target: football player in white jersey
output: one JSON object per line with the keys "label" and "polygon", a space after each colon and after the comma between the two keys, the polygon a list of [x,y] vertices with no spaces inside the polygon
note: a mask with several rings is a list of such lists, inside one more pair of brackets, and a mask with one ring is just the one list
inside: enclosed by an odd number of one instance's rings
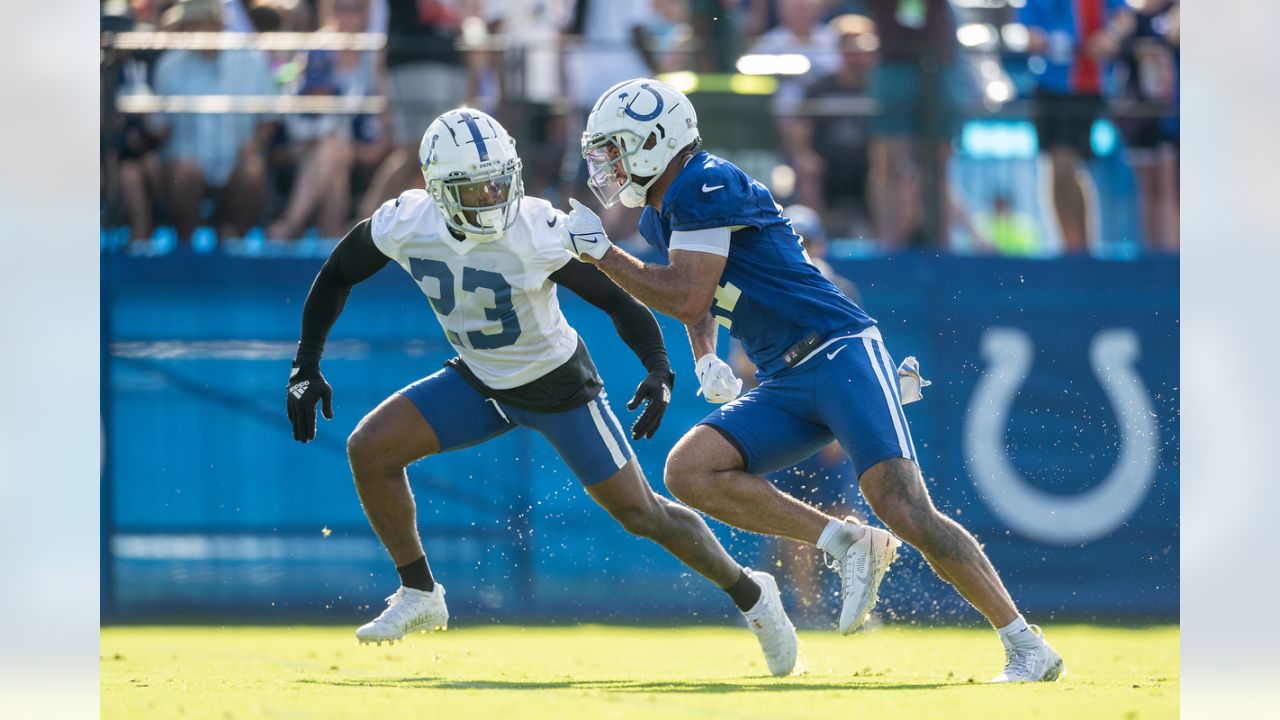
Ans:
{"label": "football player in white jersey", "polygon": [[416,526],[414,501],[404,467],[426,456],[479,444],[521,425],[545,435],[591,496],[630,532],[653,540],[728,593],[761,643],[771,673],[788,675],[796,663],[797,640],[772,576],[740,567],[727,553],[697,513],[651,490],[615,417],[585,344],[560,312],[556,286],[563,285],[610,314],[619,334],[648,370],[627,409],[648,405],[632,427],[632,439],[652,436],[669,401],[673,378],[660,330],[650,311],[594,268],[573,258],[562,246],[564,216],[543,199],[524,197],[520,161],[510,136],[491,116],[465,107],[439,116],[426,131],[419,152],[427,190],[410,190],[378,209],[343,238],[316,278],[304,305],[301,339],[288,386],[288,411],[295,439],[305,443],[316,436],[316,403],[330,419],[332,390],[318,369],[324,343],[352,288],[393,260],[412,276],[429,299],[445,335],[458,354],[444,368],[397,391],[361,420],[347,442],[350,464],[365,513],[400,572],[401,586],[388,600],[386,611],[355,631],[360,642],[396,641],[411,631],[445,628],[448,619],[443,586],[432,577]]}

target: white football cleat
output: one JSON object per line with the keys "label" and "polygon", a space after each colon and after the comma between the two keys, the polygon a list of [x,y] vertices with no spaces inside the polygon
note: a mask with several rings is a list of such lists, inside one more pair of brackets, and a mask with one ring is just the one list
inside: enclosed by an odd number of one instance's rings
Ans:
{"label": "white football cleat", "polygon": [[1042,630],[1037,625],[1029,625],[1027,629],[1018,634],[1028,637],[1011,639],[1002,637],[1006,659],[1006,665],[1003,672],[991,680],[992,683],[1047,682],[1055,681],[1067,673],[1063,660],[1053,648],[1044,640]]}
{"label": "white football cleat", "polygon": [[403,638],[406,634],[421,630],[443,630],[447,628],[448,612],[444,599],[444,587],[437,582],[434,591],[428,592],[402,586],[393,595],[386,598],[388,606],[378,617],[355,630],[359,643],[371,643],[394,642]]}
{"label": "white football cleat", "polygon": [[838,631],[844,635],[851,634],[862,626],[878,598],[878,589],[891,564],[897,557],[901,541],[886,529],[864,525],[865,531],[862,538],[850,546],[842,558],[833,558],[828,566],[837,571],[841,579],[843,601]]}
{"label": "white football cleat", "polygon": [[754,606],[743,613],[752,632],[756,635],[771,673],[775,676],[784,676],[790,674],[796,666],[798,651],[798,642],[795,629],[782,604],[780,593],[775,579],[767,573],[744,569],[750,578],[761,587],[761,596]]}

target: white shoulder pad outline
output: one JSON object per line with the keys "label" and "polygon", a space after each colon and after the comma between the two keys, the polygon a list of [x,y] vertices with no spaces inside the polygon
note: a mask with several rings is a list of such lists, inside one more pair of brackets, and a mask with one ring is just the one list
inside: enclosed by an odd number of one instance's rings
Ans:
{"label": "white shoulder pad outline", "polygon": [[562,236],[565,231],[566,214],[544,199],[525,196],[521,210],[521,221],[527,223],[530,233],[530,241],[539,263],[548,275],[566,265],[573,257],[564,246]]}
{"label": "white shoulder pad outline", "polygon": [[408,239],[423,229],[423,217],[430,219],[429,213],[436,213],[434,202],[425,190],[416,189],[406,191],[393,200],[389,200],[377,209],[371,218],[370,229],[375,244],[386,254],[393,257],[396,250]]}

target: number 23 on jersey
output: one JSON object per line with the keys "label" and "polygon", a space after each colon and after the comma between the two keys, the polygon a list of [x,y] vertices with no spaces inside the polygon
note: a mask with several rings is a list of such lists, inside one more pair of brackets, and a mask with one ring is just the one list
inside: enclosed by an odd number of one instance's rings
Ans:
{"label": "number 23 on jersey", "polygon": [[[501,322],[501,329],[495,333],[486,333],[479,330],[465,332],[465,343],[476,350],[490,350],[514,344],[521,335],[520,323],[512,302],[512,287],[500,273],[469,267],[462,267],[462,292],[476,293],[481,288],[492,292],[494,305],[484,308],[486,320]],[[453,314],[458,305],[455,293],[455,275],[447,264],[439,260],[410,257],[409,262],[412,276],[423,288],[436,312],[445,317]],[[464,343],[455,332],[446,328],[446,334],[456,346]],[[424,281],[428,278],[436,279],[438,287],[436,292]]]}

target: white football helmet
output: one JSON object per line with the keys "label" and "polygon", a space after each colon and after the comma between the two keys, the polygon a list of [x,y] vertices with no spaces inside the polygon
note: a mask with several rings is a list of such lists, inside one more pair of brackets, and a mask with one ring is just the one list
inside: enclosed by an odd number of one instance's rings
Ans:
{"label": "white football helmet", "polygon": [[419,159],[427,190],[435,202],[449,228],[476,242],[488,242],[500,239],[516,220],[524,191],[521,171],[522,163],[515,150],[515,141],[495,119],[480,110],[460,108],[445,113],[432,122],[424,134],[419,150]]}
{"label": "white football helmet", "polygon": [[588,184],[606,208],[620,201],[627,207],[638,208],[645,204],[647,190],[663,172],[679,151],[700,139],[695,109],[685,95],[669,85],[653,79],[637,78],[614,85],[599,98],[589,115],[582,138],[582,153],[588,164]]}

